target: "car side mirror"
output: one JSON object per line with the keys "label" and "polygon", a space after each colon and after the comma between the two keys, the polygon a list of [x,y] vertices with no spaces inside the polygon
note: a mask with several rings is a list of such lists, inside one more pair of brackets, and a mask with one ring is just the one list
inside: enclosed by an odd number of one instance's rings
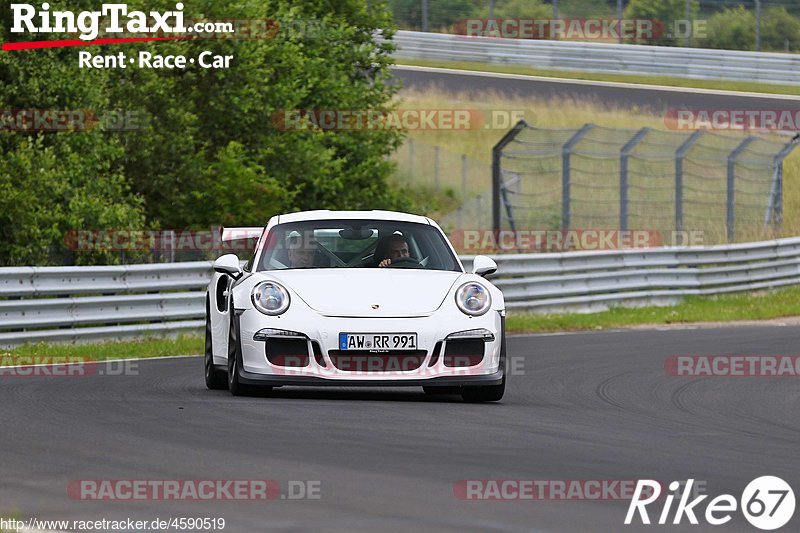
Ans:
{"label": "car side mirror", "polygon": [[495,261],[487,256],[479,255],[474,257],[472,273],[485,277],[496,272],[498,267]]}
{"label": "car side mirror", "polygon": [[237,279],[241,277],[243,273],[240,265],[239,258],[234,254],[225,254],[214,261],[213,266],[214,271],[231,276],[233,279]]}

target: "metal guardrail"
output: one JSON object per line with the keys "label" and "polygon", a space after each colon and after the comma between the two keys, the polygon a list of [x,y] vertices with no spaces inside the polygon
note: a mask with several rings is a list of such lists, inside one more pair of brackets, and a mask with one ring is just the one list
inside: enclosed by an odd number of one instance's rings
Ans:
{"label": "metal guardrail", "polygon": [[11,346],[26,342],[51,341],[78,341],[98,339],[117,339],[148,334],[159,334],[200,330],[204,324],[205,289],[210,280],[211,262],[196,262],[116,266],[76,267],[38,267],[0,268],[0,346]]}
{"label": "metal guardrail", "polygon": [[504,293],[507,309],[512,312],[587,312],[603,310],[616,305],[634,306],[676,304],[685,296],[721,294],[780,287],[800,283],[800,237],[753,243],[699,247],[528,254],[497,256],[498,275],[493,281]]}
{"label": "metal guardrail", "polygon": [[698,79],[730,80],[782,84],[800,85],[800,55],[792,54],[636,45],[482,37],[408,31],[398,31],[393,40],[399,47],[394,55],[398,58],[496,63],[529,66],[543,69],[673,76]]}
{"label": "metal guardrail", "polygon": [[[700,247],[505,255],[494,256],[499,268],[492,280],[504,293],[507,309],[512,312],[585,312],[603,310],[613,306],[661,305],[678,303],[684,296],[720,294],[800,284],[800,237],[754,243]],[[27,342],[50,341],[80,341],[182,332],[200,332],[204,324],[205,290],[211,276],[211,262],[136,265],[113,267],[33,267],[0,269],[0,346],[12,346]],[[471,268],[472,258],[464,256],[465,267]]]}

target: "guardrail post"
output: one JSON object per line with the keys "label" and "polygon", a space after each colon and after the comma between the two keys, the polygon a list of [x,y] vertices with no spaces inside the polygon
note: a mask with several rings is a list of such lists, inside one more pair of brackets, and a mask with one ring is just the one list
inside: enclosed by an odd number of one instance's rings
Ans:
{"label": "guardrail post", "polygon": [[561,229],[566,230],[570,227],[571,209],[571,154],[575,145],[589,133],[595,126],[594,124],[585,124],[582,128],[575,133],[562,147],[562,220]]}
{"label": "guardrail post", "polygon": [[756,140],[756,137],[750,136],[741,142],[730,154],[727,160],[727,214],[726,218],[727,236],[728,243],[735,241],[735,229],[734,225],[735,221],[735,169],[736,161],[739,156],[752,142]]}
{"label": "guardrail post", "polygon": [[651,129],[646,127],[639,130],[622,148],[620,154],[620,230],[628,230],[628,159],[632,151],[635,147],[647,134]]}
{"label": "guardrail post", "polygon": [[502,178],[501,173],[501,161],[503,149],[516,138],[523,129],[530,127],[524,120],[520,120],[510,131],[506,133],[492,149],[492,223],[494,232],[499,232],[501,228],[501,182]]}
{"label": "guardrail post", "polygon": [[704,133],[702,130],[697,130],[676,150],[675,169],[675,228],[676,232],[682,231],[683,227],[683,166],[686,155],[691,148],[697,143]]}

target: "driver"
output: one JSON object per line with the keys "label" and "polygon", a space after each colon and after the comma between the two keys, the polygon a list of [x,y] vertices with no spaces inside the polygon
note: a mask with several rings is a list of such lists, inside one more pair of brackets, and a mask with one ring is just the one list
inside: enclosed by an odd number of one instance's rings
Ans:
{"label": "driver", "polygon": [[315,266],[316,253],[318,248],[316,240],[310,239],[304,241],[300,235],[292,235],[288,240],[288,256],[290,268],[307,268]]}
{"label": "driver", "polygon": [[378,262],[377,267],[385,267],[391,264],[393,260],[410,257],[409,246],[406,238],[398,234],[393,234],[385,239],[376,247],[375,258]]}

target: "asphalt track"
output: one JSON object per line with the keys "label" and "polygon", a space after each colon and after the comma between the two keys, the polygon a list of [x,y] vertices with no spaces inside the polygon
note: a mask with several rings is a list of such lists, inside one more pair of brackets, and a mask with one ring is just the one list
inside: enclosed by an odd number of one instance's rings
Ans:
{"label": "asphalt track", "polygon": [[[666,375],[664,358],[678,354],[797,354],[800,326],[660,331],[632,331],[510,337],[508,350],[516,368],[503,403],[482,405],[464,404],[455,397],[429,398],[421,390],[279,389],[272,397],[234,398],[224,391],[208,391],[203,384],[201,357],[141,361],[124,376],[0,377],[0,514],[69,520],[189,517],[224,517],[229,531],[595,531],[682,530],[753,531],[739,512],[725,527],[624,527],[625,501],[464,501],[454,497],[454,481],[470,479],[632,480],[650,478],[667,481],[691,478],[704,481],[708,494],[739,494],[752,478],[776,474],[800,489],[800,380],[796,378],[687,378]],[[106,502],[69,499],[68,482],[83,479],[257,479],[321,481],[320,500],[177,502],[150,501]],[[798,530],[799,513],[785,530]]]}
{"label": "asphalt track", "polygon": [[594,102],[607,107],[629,109],[636,105],[641,111],[662,113],[669,109],[742,110],[800,110],[800,86],[797,96],[791,96],[704,90],[688,88],[675,88],[659,86],[638,86],[633,84],[598,82],[487,73],[418,67],[396,66],[393,70],[396,79],[402,83],[404,88],[419,90],[436,87],[449,92],[475,94],[490,92],[513,97],[532,97],[565,101]]}

